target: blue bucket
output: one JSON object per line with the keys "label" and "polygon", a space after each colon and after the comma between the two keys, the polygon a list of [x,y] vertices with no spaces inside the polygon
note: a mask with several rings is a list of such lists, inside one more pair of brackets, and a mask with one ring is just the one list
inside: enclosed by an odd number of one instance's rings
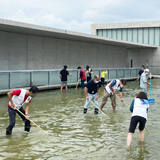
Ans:
{"label": "blue bucket", "polygon": [[150,103],[154,103],[155,101],[155,99],[149,99],[148,102]]}

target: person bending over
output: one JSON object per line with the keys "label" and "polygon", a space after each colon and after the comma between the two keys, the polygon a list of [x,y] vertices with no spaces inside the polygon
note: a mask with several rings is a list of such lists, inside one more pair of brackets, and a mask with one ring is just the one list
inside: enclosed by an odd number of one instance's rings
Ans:
{"label": "person bending over", "polygon": [[113,80],[105,87],[104,94],[101,105],[101,110],[102,110],[108,99],[110,96],[111,101],[111,105],[112,105],[114,111],[115,111],[116,105],[116,98],[115,91],[117,90],[121,91],[120,92],[121,101],[123,102],[123,93],[122,95],[123,86],[126,85],[126,81],[124,80],[120,80],[116,79],[118,80]]}
{"label": "person bending over", "polygon": [[93,101],[95,105],[95,114],[98,114],[98,106],[97,108],[98,104],[98,101],[100,92],[101,82],[99,81],[100,79],[98,75],[94,76],[94,79],[89,81],[86,86],[84,90],[86,95],[86,100],[84,108],[84,114],[88,113],[87,112],[87,108],[88,109],[90,104],[90,100],[94,100]]}
{"label": "person bending over", "polygon": [[[21,89],[15,90],[7,93],[9,99],[8,110],[10,123],[9,125],[6,129],[6,135],[10,135],[12,134],[12,130],[15,125],[16,117],[16,112],[19,115],[24,122],[25,124],[25,126],[24,130],[28,132],[30,131],[30,127],[31,127],[29,119],[29,114],[28,116],[29,110],[29,104],[31,103],[33,96],[35,96],[38,92],[38,88],[36,86],[32,86],[29,90]],[[15,109],[15,107],[21,111],[25,116],[25,117]],[[26,104],[25,110],[21,107],[25,104]]]}
{"label": "person bending over", "polygon": [[136,128],[136,127],[139,122],[139,129],[140,137],[140,141],[144,141],[144,133],[143,129],[144,130],[147,119],[147,114],[149,106],[147,95],[143,92],[140,92],[137,96],[132,102],[130,106],[130,111],[132,112],[130,124],[129,131],[127,138],[127,146],[130,146],[132,141],[132,138]]}

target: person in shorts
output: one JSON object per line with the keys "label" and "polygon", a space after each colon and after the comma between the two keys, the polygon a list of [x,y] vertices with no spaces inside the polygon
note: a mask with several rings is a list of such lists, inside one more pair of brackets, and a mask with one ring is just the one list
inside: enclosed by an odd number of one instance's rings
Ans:
{"label": "person in shorts", "polygon": [[68,87],[67,77],[71,76],[73,74],[69,74],[69,72],[67,70],[67,65],[64,65],[64,69],[61,70],[59,76],[61,80],[61,86],[60,90],[62,91],[62,90],[65,85],[66,92],[68,89],[67,85]]}
{"label": "person in shorts", "polygon": [[132,138],[138,123],[139,123],[139,129],[140,137],[140,141],[144,141],[144,133],[143,129],[144,130],[147,119],[147,114],[149,106],[147,95],[143,92],[140,92],[137,96],[132,102],[130,106],[130,111],[132,112],[130,124],[129,131],[127,138],[127,146],[130,146],[132,141]]}
{"label": "person in shorts", "polygon": [[114,111],[115,111],[116,105],[116,98],[115,91],[117,90],[121,91],[120,92],[121,101],[123,102],[123,96],[122,94],[123,86],[126,85],[126,81],[124,80],[120,80],[116,79],[118,80],[113,80],[105,87],[104,94],[101,105],[101,111],[102,109],[106,103],[109,97],[110,97],[111,101],[111,105],[112,105]]}

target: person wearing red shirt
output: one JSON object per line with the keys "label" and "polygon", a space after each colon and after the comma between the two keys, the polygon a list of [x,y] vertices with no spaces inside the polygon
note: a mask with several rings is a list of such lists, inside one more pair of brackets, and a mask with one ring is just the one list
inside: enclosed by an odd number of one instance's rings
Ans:
{"label": "person wearing red shirt", "polygon": [[[29,104],[31,103],[33,96],[35,96],[38,92],[38,88],[36,86],[32,86],[29,90],[21,89],[15,90],[7,93],[9,99],[8,110],[10,123],[8,127],[6,129],[6,135],[8,135],[12,134],[12,130],[15,125],[16,115],[16,113],[21,117],[25,124],[25,131],[29,132],[30,130],[31,125],[30,124],[28,112],[29,112]],[[25,116],[25,117],[15,109],[15,107],[21,111]],[[22,108],[23,104],[26,104],[25,110]]]}
{"label": "person wearing red shirt", "polygon": [[80,73],[79,79],[81,79],[81,88],[84,89],[84,83],[86,79],[85,71],[79,66],[77,69],[81,72]]}

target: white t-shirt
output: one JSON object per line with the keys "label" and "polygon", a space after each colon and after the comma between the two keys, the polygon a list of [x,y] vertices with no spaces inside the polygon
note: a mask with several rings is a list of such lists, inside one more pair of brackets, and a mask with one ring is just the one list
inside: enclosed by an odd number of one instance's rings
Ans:
{"label": "white t-shirt", "polygon": [[149,108],[149,104],[147,100],[142,100],[139,98],[135,98],[134,103],[133,111],[131,117],[134,116],[140,116],[145,118],[146,120],[147,118],[147,109]]}

